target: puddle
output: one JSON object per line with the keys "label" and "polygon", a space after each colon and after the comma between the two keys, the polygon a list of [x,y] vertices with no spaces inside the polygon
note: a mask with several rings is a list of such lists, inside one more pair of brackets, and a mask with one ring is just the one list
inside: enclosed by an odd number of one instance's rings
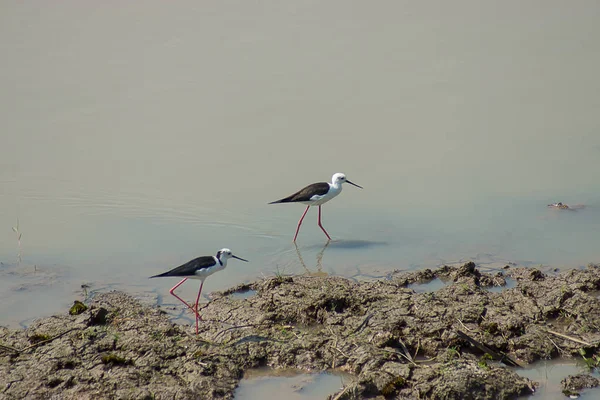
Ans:
{"label": "puddle", "polygon": [[409,288],[413,290],[418,293],[423,293],[434,292],[442,288],[447,285],[440,279],[436,278],[428,282],[420,283],[414,283],[407,286]]}
{"label": "puddle", "polygon": [[242,290],[234,292],[228,295],[232,298],[237,299],[247,299],[252,297],[256,294],[256,290],[246,289],[248,290]]}
{"label": "puddle", "polygon": [[285,398],[287,400],[321,400],[334,393],[340,390],[349,379],[352,379],[350,375],[339,372],[325,372],[309,374],[293,369],[274,370],[269,368],[262,368],[248,371],[240,383],[234,394],[235,400],[252,400],[257,399],[268,400],[272,400]]}
{"label": "puddle", "polygon": [[494,286],[488,287],[485,289],[491,292],[497,292],[497,293],[513,288],[517,286],[517,282],[515,279],[509,278],[505,278],[506,284],[503,286]]}
{"label": "puddle", "polygon": [[[568,376],[583,373],[590,373],[582,360],[573,360],[557,359],[551,360],[539,361],[521,369],[514,369],[515,372],[521,376],[526,377],[539,384],[534,395],[519,397],[519,399],[526,399],[530,400],[541,399],[548,399],[552,400],[557,399],[564,399],[568,398],[562,392],[561,381]],[[580,390],[581,396],[577,399],[588,400],[600,398],[600,388]],[[596,371],[592,375],[597,378],[600,378],[600,373]]]}

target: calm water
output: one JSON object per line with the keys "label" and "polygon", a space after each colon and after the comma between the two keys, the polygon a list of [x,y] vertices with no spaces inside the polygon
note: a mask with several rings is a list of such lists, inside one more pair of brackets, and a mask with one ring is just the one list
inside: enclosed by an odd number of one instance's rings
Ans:
{"label": "calm water", "polygon": [[[562,392],[562,388],[561,381],[570,375],[585,374],[590,374],[596,378],[600,378],[600,374],[597,370],[589,371],[582,360],[564,359],[556,359],[554,360],[542,360],[532,364],[522,369],[513,369],[516,373],[533,381],[539,384],[534,394],[530,396],[523,396],[519,398],[522,400],[534,400],[538,399],[557,400],[563,400],[568,398]],[[589,400],[598,399],[600,395],[600,388],[581,390],[579,400]]]}
{"label": "calm water", "polygon": [[[227,270],[207,280],[206,293],[276,272],[341,274],[345,276],[382,275],[394,269],[409,270],[475,258],[571,268],[599,260],[600,186],[600,99],[599,2],[546,1],[483,3],[475,1],[443,2],[331,2],[271,3],[181,1],[174,3],[155,0],[140,4],[6,1],[0,14],[0,141],[0,324],[11,325],[65,309],[79,294],[81,283],[152,293],[169,303],[172,280],[150,280],[146,277],[227,246],[251,263],[231,261]],[[323,224],[336,241],[327,246],[313,210],[308,214],[295,247],[291,242],[302,205],[266,205],[310,183],[329,179],[334,172],[343,172],[365,190],[347,186],[341,195],[323,208]],[[575,212],[547,210],[546,203],[583,203],[588,207]],[[22,262],[16,266],[19,249],[13,227],[19,219]],[[191,299],[197,285],[183,285],[182,292]]]}

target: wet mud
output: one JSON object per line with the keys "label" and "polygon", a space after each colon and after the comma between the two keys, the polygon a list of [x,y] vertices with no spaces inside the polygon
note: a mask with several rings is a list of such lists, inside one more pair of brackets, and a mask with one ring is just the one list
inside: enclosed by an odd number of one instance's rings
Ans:
{"label": "wet mud", "polygon": [[[202,307],[200,333],[195,335],[193,326],[174,325],[164,310],[143,303],[122,292],[103,293],[56,316],[37,320],[25,330],[0,329],[0,398],[13,399],[21,398],[44,399],[54,396],[70,399],[114,398],[131,399],[230,399],[245,371],[258,367],[295,368],[307,371],[339,370],[354,376],[339,392],[331,394],[330,399],[390,398],[395,399],[506,399],[533,393],[536,383],[518,375],[505,365],[523,365],[542,359],[561,357],[583,357],[591,368],[598,368],[600,337],[600,267],[594,265],[553,275],[543,273],[536,269],[507,267],[494,272],[480,272],[472,262],[461,266],[390,275],[389,279],[371,282],[356,282],[344,278],[315,276],[273,277],[213,294],[213,300]],[[418,293],[406,286],[439,278],[447,284],[436,292]],[[489,291],[489,287],[503,286],[507,278],[514,279],[516,286],[502,291]],[[232,296],[248,290],[256,292],[250,297]],[[579,381],[575,380],[565,386],[576,388]]]}

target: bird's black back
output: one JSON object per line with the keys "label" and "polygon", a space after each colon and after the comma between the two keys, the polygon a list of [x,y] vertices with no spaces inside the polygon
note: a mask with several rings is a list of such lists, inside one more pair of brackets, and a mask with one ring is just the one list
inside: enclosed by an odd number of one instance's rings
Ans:
{"label": "bird's black back", "polygon": [[318,183],[314,183],[287,197],[270,203],[268,204],[284,203],[295,202],[310,201],[311,197],[315,195],[321,196],[326,194],[330,189],[330,185],[326,182],[320,182]]}
{"label": "bird's black back", "polygon": [[171,270],[164,273],[158,275],[152,276],[149,278],[162,277],[181,277],[190,276],[194,275],[196,271],[202,269],[211,267],[217,264],[217,262],[213,256],[201,256]]}

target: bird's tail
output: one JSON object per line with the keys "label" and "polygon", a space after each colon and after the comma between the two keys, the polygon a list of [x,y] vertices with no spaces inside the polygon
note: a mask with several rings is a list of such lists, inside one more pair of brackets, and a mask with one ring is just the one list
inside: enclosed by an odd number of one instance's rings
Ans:
{"label": "bird's tail", "polygon": [[169,276],[169,272],[166,272],[164,273],[148,277],[150,278],[165,277]]}
{"label": "bird's tail", "polygon": [[268,204],[272,204],[287,203],[291,202],[290,198],[288,197],[289,198],[285,198],[268,203]]}

